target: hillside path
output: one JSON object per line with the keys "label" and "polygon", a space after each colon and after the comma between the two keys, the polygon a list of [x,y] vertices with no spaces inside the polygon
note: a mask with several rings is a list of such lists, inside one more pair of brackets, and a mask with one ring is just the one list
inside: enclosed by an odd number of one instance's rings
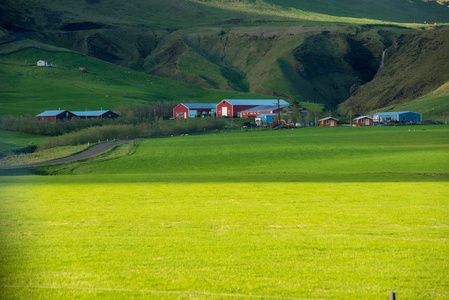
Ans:
{"label": "hillside path", "polygon": [[82,159],[94,156],[106,151],[117,145],[127,142],[131,141],[131,139],[123,139],[125,140],[120,140],[112,142],[103,143],[93,146],[86,150],[76,154],[69,156],[48,161],[12,166],[6,166],[0,167],[0,169],[11,169],[16,168],[31,167],[35,166],[62,163]]}

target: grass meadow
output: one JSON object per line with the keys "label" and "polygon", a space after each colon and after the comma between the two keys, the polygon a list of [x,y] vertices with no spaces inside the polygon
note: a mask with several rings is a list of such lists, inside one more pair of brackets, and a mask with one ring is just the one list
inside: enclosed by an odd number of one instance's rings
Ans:
{"label": "grass meadow", "polygon": [[204,135],[141,140],[129,155],[93,161],[82,161],[65,168],[61,165],[39,169],[56,176],[0,176],[1,203],[0,210],[0,298],[16,299],[89,298],[117,299],[130,298],[168,299],[386,299],[393,290],[398,299],[443,299],[449,297],[449,243],[448,164],[449,128],[445,126],[411,126],[407,127],[341,128],[311,128],[275,131],[230,131]]}
{"label": "grass meadow", "polygon": [[31,145],[38,145],[47,139],[49,137],[42,136],[23,133],[8,131],[0,130],[0,152],[8,151],[12,149],[24,148]]}

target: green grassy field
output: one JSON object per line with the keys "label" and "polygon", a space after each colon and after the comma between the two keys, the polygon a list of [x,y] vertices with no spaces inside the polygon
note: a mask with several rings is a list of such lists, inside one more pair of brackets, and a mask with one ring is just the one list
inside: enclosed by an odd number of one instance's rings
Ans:
{"label": "green grassy field", "polygon": [[[230,91],[209,90],[176,81],[153,76],[112,65],[102,61],[71,52],[51,51],[34,48],[26,48],[6,54],[0,55],[0,103],[2,107],[0,115],[12,114],[18,116],[28,114],[37,114],[43,111],[63,109],[72,110],[88,110],[111,109],[120,103],[128,103],[175,100],[177,101],[214,102],[229,98],[264,98],[253,94],[238,93]],[[57,68],[36,67],[36,62],[41,59],[52,61]],[[79,72],[80,67],[87,67],[88,73]]]}
{"label": "green grassy field", "polygon": [[66,169],[59,167],[47,168],[68,175],[46,176],[0,176],[1,201],[0,212],[0,298],[17,299],[44,298],[115,299],[130,298],[169,299],[245,299],[249,298],[302,299],[386,299],[392,290],[401,299],[443,299],[449,297],[448,250],[449,219],[448,182],[449,129],[445,126],[410,126],[406,127],[344,128],[314,128],[261,132],[231,131],[205,135],[142,140],[129,155],[115,159],[110,156],[104,161],[81,162]]}
{"label": "green grassy field", "polygon": [[0,130],[0,152],[7,151],[13,149],[24,148],[31,145],[38,145],[47,139],[48,137],[29,134],[9,131]]}

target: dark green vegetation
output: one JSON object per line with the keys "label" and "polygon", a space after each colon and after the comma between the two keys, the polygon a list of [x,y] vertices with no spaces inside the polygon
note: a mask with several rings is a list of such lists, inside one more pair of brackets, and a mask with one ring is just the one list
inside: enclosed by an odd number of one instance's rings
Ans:
{"label": "dark green vegetation", "polygon": [[[398,37],[390,48],[386,51],[385,60],[385,67],[380,70],[372,81],[354,91],[351,97],[340,106],[341,110],[347,112],[352,109],[354,113],[361,113],[374,110],[388,106],[401,104],[426,96],[420,100],[421,107],[410,105],[410,110],[414,107],[421,113],[433,119],[443,119],[448,120],[448,111],[446,106],[449,99],[448,89],[444,87],[449,81],[449,65],[446,57],[449,52],[449,28],[442,27],[434,30],[411,34],[405,34]],[[435,114],[429,115],[428,111],[442,105]],[[409,105],[399,106],[406,108]],[[436,98],[441,98],[439,102]]]}
{"label": "dark green vegetation", "polygon": [[[2,33],[0,51],[15,56],[16,62],[4,67],[3,76],[16,82],[17,89],[2,88],[2,102],[10,103],[19,98],[24,102],[37,92],[42,96],[42,110],[51,95],[45,91],[52,90],[70,103],[79,98],[77,106],[85,107],[87,103],[108,106],[112,103],[163,100],[185,100],[216,102],[223,98],[233,96],[232,92],[245,93],[240,98],[267,96],[325,104],[327,109],[336,109],[339,104],[350,98],[339,110],[343,114],[361,114],[393,104],[408,102],[432,92],[448,81],[447,29],[432,30],[434,23],[449,22],[449,8],[441,1],[338,1],[338,5],[330,0],[312,1],[215,1],[188,0],[176,1],[134,1],[128,4],[117,1],[45,1],[7,1],[0,4]],[[36,71],[23,70],[23,62],[34,63],[36,59],[52,60],[60,68],[72,68],[70,72],[42,70]],[[115,69],[111,66],[100,66],[79,56],[61,57],[59,50],[72,50],[128,69]],[[47,50],[29,58],[25,52],[16,51],[27,47],[35,47]],[[377,73],[383,50],[389,47],[385,68]],[[88,74],[72,74],[80,66],[87,67]],[[129,68],[140,73],[131,72],[127,79],[123,75]],[[82,80],[75,89],[70,82]],[[49,81],[53,76],[61,77],[61,81]],[[20,109],[8,108],[17,115]],[[420,57],[416,60],[410,59],[411,54]],[[153,75],[145,77],[141,72]],[[415,52],[417,46],[423,50]],[[425,29],[430,32],[416,32]]]}
{"label": "dark green vegetation", "polygon": [[338,128],[310,128],[264,132],[232,132],[207,135],[142,140],[128,155],[117,158],[111,152],[107,157],[39,169],[59,176],[28,176],[0,177],[1,200],[0,211],[0,297],[11,299],[60,298],[91,298],[114,299],[132,298],[197,299],[221,299],[282,297],[316,299],[385,299],[391,291],[406,299],[426,298],[444,299],[449,296],[448,224],[449,214],[447,195],[449,134],[447,126],[406,126],[400,127]]}

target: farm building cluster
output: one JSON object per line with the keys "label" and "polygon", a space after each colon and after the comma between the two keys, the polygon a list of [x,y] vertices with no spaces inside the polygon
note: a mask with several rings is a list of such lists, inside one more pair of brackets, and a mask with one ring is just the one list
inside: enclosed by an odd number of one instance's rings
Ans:
{"label": "farm building cluster", "polygon": [[[354,126],[365,126],[384,125],[407,124],[414,124],[418,123],[422,121],[422,115],[419,113],[408,111],[402,111],[400,112],[387,112],[375,113],[371,116],[361,116],[353,119],[354,123]],[[338,126],[338,119],[331,117],[327,117],[319,120],[321,126],[330,126],[328,127]]]}
{"label": "farm building cluster", "polygon": [[[224,99],[218,103],[179,103],[173,110],[173,119],[184,119],[209,116],[220,117],[229,117],[251,119],[253,125],[262,126],[270,126],[277,125],[281,127],[296,127],[314,125],[333,127],[339,126],[339,119],[332,117],[327,117],[317,120],[316,115],[312,116],[312,112],[305,108],[293,109],[284,99]],[[355,126],[393,125],[398,123],[407,124],[413,124],[421,122],[421,114],[408,111],[390,112],[375,113],[371,115],[360,116],[353,119]],[[68,120],[72,118],[80,118],[113,119],[119,117],[120,113],[109,110],[91,111],[78,111],[59,110],[55,111],[46,111],[36,116],[38,121],[52,122]],[[294,122],[290,119],[286,121],[282,119],[286,115],[290,115],[294,110],[296,114],[302,115],[302,122]]]}
{"label": "farm building cluster", "polygon": [[[282,99],[225,99],[218,103],[181,103],[173,109],[173,118],[180,119],[194,118],[200,116],[232,117],[241,118],[254,118],[255,122],[258,126],[269,125],[279,118],[280,112],[285,113],[289,108],[289,103]],[[421,122],[421,114],[408,111],[396,112],[376,113],[371,116],[360,116],[353,119],[355,126],[369,126],[400,123],[417,123]],[[338,119],[331,117],[327,117],[319,120],[319,126],[327,126],[331,127],[338,126]],[[308,110],[302,107],[300,110],[305,116]]]}
{"label": "farm building cluster", "polygon": [[52,111],[45,111],[35,117],[39,121],[44,121],[49,123],[58,121],[62,121],[69,120],[73,118],[89,119],[93,118],[98,119],[112,119],[117,118],[120,114],[116,112],[110,110],[90,111],[79,111],[57,110]]}

